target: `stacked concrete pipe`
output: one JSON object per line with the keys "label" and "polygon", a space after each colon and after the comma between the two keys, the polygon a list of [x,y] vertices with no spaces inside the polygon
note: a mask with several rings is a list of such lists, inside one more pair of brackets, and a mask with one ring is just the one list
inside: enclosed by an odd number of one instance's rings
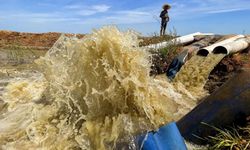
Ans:
{"label": "stacked concrete pipe", "polygon": [[241,39],[238,39],[235,41],[225,44],[221,45],[222,46],[217,46],[212,52],[215,54],[224,54],[229,55],[229,54],[238,52],[245,49],[249,46],[249,42],[248,39],[244,38],[239,38]]}
{"label": "stacked concrete pipe", "polygon": [[161,49],[167,47],[169,45],[174,43],[175,44],[180,44],[182,45],[193,42],[195,40],[195,36],[202,35],[215,35],[212,33],[203,33],[198,32],[194,33],[187,35],[176,38],[169,41],[167,41],[155,44],[151,44],[147,46],[146,46],[143,48],[150,49]]}
{"label": "stacked concrete pipe", "polygon": [[222,53],[223,54],[229,54],[238,52],[245,49],[249,46],[249,40],[243,35],[239,35],[232,37],[228,39],[221,41],[207,47],[200,49],[197,53],[197,55],[203,56],[207,56],[210,53],[218,54]]}

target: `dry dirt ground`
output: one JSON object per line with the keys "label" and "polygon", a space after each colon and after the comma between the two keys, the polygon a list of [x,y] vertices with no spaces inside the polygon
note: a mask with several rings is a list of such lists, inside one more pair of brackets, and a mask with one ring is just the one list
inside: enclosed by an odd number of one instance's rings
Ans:
{"label": "dry dirt ground", "polygon": [[[30,47],[43,50],[47,50],[52,46],[62,33],[51,32],[47,33],[35,34],[37,33],[26,33],[7,31],[0,31],[0,48],[6,48],[15,46]],[[85,35],[81,34],[77,34],[77,37],[82,37]],[[68,36],[73,36],[73,34],[64,34]]]}

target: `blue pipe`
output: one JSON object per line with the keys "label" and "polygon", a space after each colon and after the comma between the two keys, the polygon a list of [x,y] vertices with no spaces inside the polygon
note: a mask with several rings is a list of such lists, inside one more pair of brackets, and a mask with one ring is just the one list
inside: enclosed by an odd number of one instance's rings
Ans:
{"label": "blue pipe", "polygon": [[150,132],[146,135],[140,136],[139,140],[139,144],[142,149],[143,150],[187,150],[186,146],[184,142],[183,138],[180,133],[176,125],[176,123],[172,122],[160,128],[159,129],[158,131],[154,132]]}

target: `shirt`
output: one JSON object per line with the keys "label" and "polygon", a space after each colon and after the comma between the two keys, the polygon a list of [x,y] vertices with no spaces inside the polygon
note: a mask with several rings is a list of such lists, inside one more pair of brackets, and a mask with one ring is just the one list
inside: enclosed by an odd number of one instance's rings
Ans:
{"label": "shirt", "polygon": [[169,20],[168,11],[167,10],[163,10],[160,15],[160,16],[162,19],[163,20]]}

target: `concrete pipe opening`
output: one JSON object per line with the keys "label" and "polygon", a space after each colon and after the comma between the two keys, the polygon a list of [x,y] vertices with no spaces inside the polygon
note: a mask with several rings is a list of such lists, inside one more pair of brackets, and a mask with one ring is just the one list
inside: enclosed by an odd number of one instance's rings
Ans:
{"label": "concrete pipe opening", "polygon": [[198,51],[197,54],[197,55],[206,57],[207,55],[208,57],[209,51],[205,49],[202,49]]}
{"label": "concrete pipe opening", "polygon": [[229,54],[228,50],[223,46],[219,46],[217,47],[213,50],[214,55],[215,54]]}

